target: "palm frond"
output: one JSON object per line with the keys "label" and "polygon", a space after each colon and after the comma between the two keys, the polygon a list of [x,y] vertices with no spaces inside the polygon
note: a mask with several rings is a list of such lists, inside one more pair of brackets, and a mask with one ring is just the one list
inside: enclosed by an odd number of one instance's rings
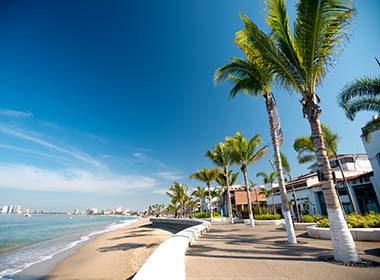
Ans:
{"label": "palm frond", "polygon": [[[338,97],[338,102],[341,107],[345,110],[347,117],[351,120],[353,120],[357,112],[364,110],[379,112],[380,102],[380,77],[373,78],[367,77],[363,77],[365,78],[358,79],[345,86],[341,92]],[[361,102],[364,105],[360,105]]]}
{"label": "palm frond", "polygon": [[235,43],[240,46],[246,44],[250,46],[252,52],[256,52],[261,58],[263,63],[269,68],[272,73],[278,74],[277,81],[278,81],[288,87],[292,86],[302,93],[303,91],[302,84],[302,80],[297,72],[297,69],[292,65],[287,57],[283,53],[279,51],[277,47],[269,36],[260,31],[256,24],[249,20],[248,16],[241,15],[245,28],[235,34]]}
{"label": "palm frond", "polygon": [[294,31],[297,50],[302,60],[303,69],[305,69],[305,76],[304,80],[308,81],[307,87],[312,93],[315,87],[322,79],[326,73],[328,66],[333,64],[335,57],[341,48],[343,41],[349,37],[349,29],[351,21],[354,15],[355,11],[350,0],[300,0],[297,5],[297,13]]}

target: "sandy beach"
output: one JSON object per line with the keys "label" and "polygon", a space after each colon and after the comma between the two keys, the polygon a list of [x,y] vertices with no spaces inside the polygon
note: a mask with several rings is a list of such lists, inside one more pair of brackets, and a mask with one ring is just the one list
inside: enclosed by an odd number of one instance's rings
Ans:
{"label": "sandy beach", "polygon": [[107,233],[99,236],[87,244],[81,247],[76,253],[60,262],[49,275],[46,279],[114,279],[123,280],[130,279],[138,270],[158,245],[167,239],[174,233],[182,229],[176,226],[170,227],[155,227],[147,220],[141,220],[125,228]]}

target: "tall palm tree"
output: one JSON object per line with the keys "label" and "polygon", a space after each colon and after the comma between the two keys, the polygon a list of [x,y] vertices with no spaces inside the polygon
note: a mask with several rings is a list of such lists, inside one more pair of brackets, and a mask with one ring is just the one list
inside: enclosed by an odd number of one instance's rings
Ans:
{"label": "tall palm tree", "polygon": [[185,212],[185,206],[186,202],[189,198],[188,193],[188,186],[185,184],[179,184],[178,182],[174,182],[169,188],[169,190],[167,194],[170,198],[173,205],[178,207],[180,211],[180,216],[184,218]]}
{"label": "tall palm tree", "polygon": [[284,172],[288,177],[289,181],[291,182],[290,186],[291,186],[294,203],[296,211],[295,212],[297,221],[300,221],[301,216],[300,215],[299,210],[296,193],[294,189],[293,183],[290,181],[292,181],[291,172],[291,168],[286,156],[284,155],[286,154],[281,153],[281,160],[284,171]]}
{"label": "tall palm tree", "polygon": [[228,170],[228,181],[224,171],[219,172],[216,178],[216,182],[220,185],[223,186],[225,192],[227,192],[227,204],[229,213],[228,214],[231,220],[231,223],[234,223],[232,212],[232,206],[230,192],[230,186],[233,186],[236,182],[238,178],[239,172],[234,173],[232,170]]}
{"label": "tall palm tree", "polygon": [[317,156],[318,165],[323,175],[322,187],[325,198],[331,229],[331,234],[335,260],[347,263],[360,261],[355,244],[344,218],[335,189],[329,161],[325,149],[320,122],[321,109],[319,105],[320,99],[316,91],[316,86],[320,84],[327,73],[328,67],[332,65],[344,40],[348,37],[348,30],[355,12],[351,0],[299,0],[296,9],[296,15],[294,25],[294,35],[291,34],[288,17],[286,9],[285,0],[266,0],[267,14],[266,20],[271,30],[270,35],[266,35],[251,21],[246,16],[242,16],[245,27],[236,34],[236,42],[249,45],[249,54],[253,57],[260,57],[260,61],[269,66],[271,70],[276,76],[276,80],[285,86],[294,89],[300,93],[303,114],[309,123]]}
{"label": "tall palm tree", "polygon": [[[353,202],[352,194],[346,178],[337,152],[337,148],[339,139],[339,135],[331,131],[329,127],[323,124],[321,124],[323,140],[326,148],[326,153],[329,158],[335,157],[342,176],[343,182],[346,189],[347,193],[350,203],[353,212],[358,213],[355,205]],[[314,148],[312,137],[303,136],[295,139],[294,144],[294,149],[298,154],[297,158],[298,158],[299,163],[305,163],[312,162],[316,160],[315,147]],[[338,197],[339,197],[339,193],[336,189]]]}
{"label": "tall palm tree", "polygon": [[211,183],[215,180],[218,173],[217,169],[213,168],[214,169],[204,168],[201,170],[196,170],[198,171],[190,175],[190,179],[196,179],[205,183],[206,183],[208,190],[208,202],[209,206],[210,214],[211,221],[213,221],[213,214],[211,202]]}
{"label": "tall palm tree", "polygon": [[267,146],[265,146],[260,149],[258,149],[261,144],[262,140],[260,135],[256,135],[249,139],[244,138],[241,133],[237,132],[234,137],[226,137],[226,143],[231,151],[231,158],[233,163],[239,165],[244,177],[244,182],[247,193],[247,197],[250,223],[251,227],[255,227],[253,216],[249,185],[248,183],[247,166],[252,164],[256,162],[262,158],[266,154],[267,150]]}
{"label": "tall palm tree", "polygon": [[[261,188],[259,194],[260,195],[264,195],[266,199],[267,200],[272,197],[273,192],[272,188],[271,190],[267,190],[266,188]],[[268,204],[267,206],[267,212],[268,210]]]}
{"label": "tall palm tree", "polygon": [[364,77],[356,80],[346,85],[342,90],[338,97],[338,102],[339,106],[343,108],[348,119],[353,120],[358,112],[363,111],[372,111],[380,113],[380,77],[372,78],[368,77]]}
{"label": "tall palm tree", "polygon": [[193,191],[191,195],[197,197],[198,199],[201,204],[200,208],[200,212],[203,213],[203,206],[202,208],[203,201],[206,196],[206,193],[205,188],[201,187],[202,186],[197,186],[197,189]]}
{"label": "tall palm tree", "polygon": [[[264,172],[258,172],[256,175],[256,177],[262,177],[263,179],[263,183],[266,184],[270,184],[271,188],[272,208],[271,206],[273,214],[275,213],[274,195],[273,192],[273,184],[276,180],[277,175],[275,171],[272,172],[268,174]],[[287,202],[286,202],[287,204],[289,203]],[[288,199],[287,200],[288,202]]]}
{"label": "tall palm tree", "polygon": [[241,42],[239,47],[246,53],[247,59],[231,58],[229,63],[216,70],[214,77],[214,81],[217,83],[227,80],[231,80],[234,85],[230,92],[230,98],[234,97],[240,92],[251,96],[262,97],[265,101],[269,124],[273,150],[275,155],[275,162],[282,204],[282,212],[285,219],[288,238],[288,243],[296,243],[296,238],[288,202],[281,162],[279,141],[280,142],[282,135],[279,117],[277,112],[275,100],[271,92],[271,86],[274,76],[269,67],[260,61],[260,58],[256,56],[251,56],[249,52],[250,46]]}
{"label": "tall palm tree", "polygon": [[262,214],[261,211],[261,206],[259,200],[258,194],[257,192],[256,183],[250,179],[249,181],[250,183],[250,189],[253,189],[255,193],[256,200],[256,204],[258,207],[258,211],[260,216]]}
{"label": "tall palm tree", "polygon": [[[229,168],[231,164],[231,159],[230,152],[227,147],[226,144],[221,142],[213,147],[213,150],[210,150],[206,152],[206,157],[208,157],[213,163],[222,168],[223,168],[223,173],[226,179],[228,177],[229,173]],[[223,187],[225,187],[227,192],[228,215],[230,218],[231,223],[233,223],[232,208],[230,192],[230,185],[229,180],[225,180]],[[216,179],[219,177],[217,175]]]}

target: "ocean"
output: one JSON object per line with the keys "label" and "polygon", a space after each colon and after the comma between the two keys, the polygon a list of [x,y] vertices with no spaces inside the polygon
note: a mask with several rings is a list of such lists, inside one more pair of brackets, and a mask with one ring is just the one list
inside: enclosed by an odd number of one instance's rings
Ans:
{"label": "ocean", "polygon": [[81,244],[95,235],[124,227],[136,221],[136,218],[112,216],[80,216],[58,215],[33,215],[30,217],[24,217],[24,215],[0,215],[0,279],[13,279],[14,275],[34,264],[50,259],[57,254],[63,252]]}

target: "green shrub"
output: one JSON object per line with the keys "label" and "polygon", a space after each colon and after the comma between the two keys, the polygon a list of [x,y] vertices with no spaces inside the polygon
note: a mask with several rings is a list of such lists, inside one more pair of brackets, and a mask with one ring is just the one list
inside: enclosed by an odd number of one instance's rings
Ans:
{"label": "green shrub", "polygon": [[265,214],[261,215],[254,215],[254,218],[257,220],[279,220],[281,219],[281,215],[279,214]]}
{"label": "green shrub", "polygon": [[[210,216],[210,212],[205,212],[201,213],[196,213],[195,212],[194,217],[199,219],[202,218],[210,218],[211,214]],[[213,217],[216,218],[221,218],[220,214],[216,212],[213,212]]]}
{"label": "green shrub", "polygon": [[301,218],[301,222],[306,223],[312,223],[314,222],[314,218],[310,215],[302,215]]}
{"label": "green shrub", "polygon": [[[375,214],[374,212],[370,212],[370,213],[364,215],[356,214],[352,214],[346,215],[346,221],[349,228],[380,228],[380,214]],[[317,222],[317,226],[320,227],[324,227],[329,228],[329,223],[327,218],[323,218]]]}
{"label": "green shrub", "polygon": [[[254,215],[258,215],[260,214],[259,207],[258,205],[254,205],[256,206],[253,206],[253,213]],[[260,211],[261,209],[261,214],[267,214],[267,209],[264,207],[260,206]]]}
{"label": "green shrub", "polygon": [[319,214],[316,214],[312,217],[314,218],[314,222],[318,222],[320,220],[324,218],[324,217]]}

